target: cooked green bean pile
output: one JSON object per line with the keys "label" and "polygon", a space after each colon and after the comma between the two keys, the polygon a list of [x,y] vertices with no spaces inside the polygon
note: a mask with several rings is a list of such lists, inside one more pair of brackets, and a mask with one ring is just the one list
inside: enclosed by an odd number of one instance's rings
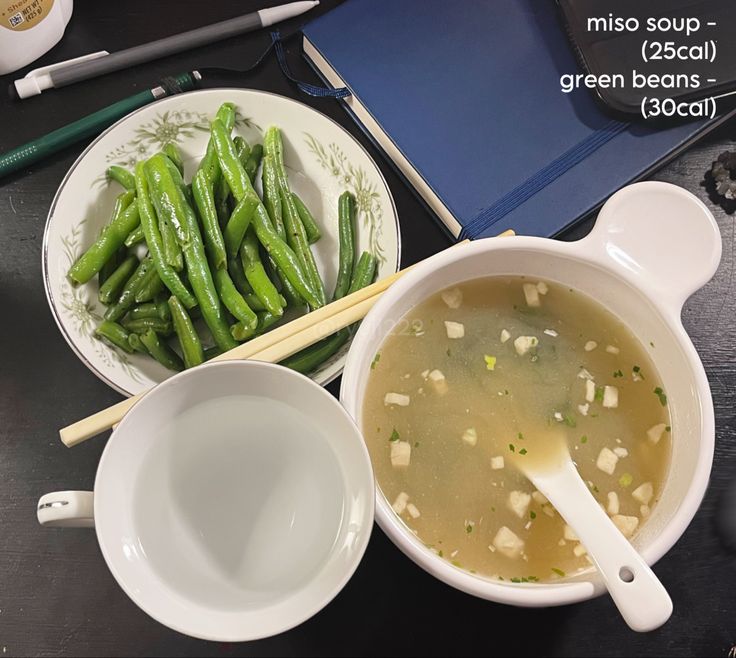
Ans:
{"label": "cooked green bean pile", "polygon": [[[107,306],[103,321],[96,330],[97,337],[128,353],[141,352],[174,371],[195,366],[266,331],[282,321],[288,307],[303,312],[323,306],[328,299],[310,246],[322,237],[318,222],[300,198],[291,191],[284,163],[281,133],[277,127],[268,128],[262,145],[250,146],[241,136],[231,136],[235,122],[235,106],[227,102],[220,107],[212,124],[208,147],[189,185],[183,180],[183,159],[173,143],[129,171],[116,165],[108,168],[108,177],[126,190],[117,197],[111,218],[91,247],[74,263],[67,274],[74,285],[84,284],[98,276],[100,302]],[[339,268],[333,301],[373,282],[377,265],[375,257],[366,251],[356,263],[354,240],[355,200],[347,190],[338,199]],[[344,329],[286,359],[283,364],[306,374],[338,351],[348,338],[350,330]],[[263,198],[259,197],[252,183],[261,169]]]}

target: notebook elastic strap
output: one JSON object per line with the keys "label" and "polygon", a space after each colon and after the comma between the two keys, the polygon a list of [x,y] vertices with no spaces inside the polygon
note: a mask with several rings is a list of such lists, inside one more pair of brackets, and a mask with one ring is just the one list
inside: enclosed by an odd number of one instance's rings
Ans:
{"label": "notebook elastic strap", "polygon": [[295,78],[289,69],[281,37],[279,31],[273,31],[271,35],[272,42],[280,68],[285,77],[296,85],[300,91],[314,97],[328,97],[341,99],[351,95],[350,91],[346,87],[338,88],[330,88],[322,87],[303,82]]}

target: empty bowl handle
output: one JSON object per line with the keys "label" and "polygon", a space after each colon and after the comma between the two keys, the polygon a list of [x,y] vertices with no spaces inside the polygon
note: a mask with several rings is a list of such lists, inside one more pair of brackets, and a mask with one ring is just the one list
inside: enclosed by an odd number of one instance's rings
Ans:
{"label": "empty bowl handle", "polygon": [[710,280],[716,271],[721,257],[721,240],[719,228],[712,214],[702,201],[685,189],[664,182],[642,182],[625,187],[610,197],[601,210],[594,228],[589,235],[578,243],[587,256],[594,250],[628,278],[632,278],[655,300],[679,314],[686,299]]}
{"label": "empty bowl handle", "polygon": [[63,527],[90,528],[94,527],[94,496],[92,492],[84,491],[61,491],[47,494],[40,498],[37,508],[37,517],[40,524],[44,526],[55,527]]}

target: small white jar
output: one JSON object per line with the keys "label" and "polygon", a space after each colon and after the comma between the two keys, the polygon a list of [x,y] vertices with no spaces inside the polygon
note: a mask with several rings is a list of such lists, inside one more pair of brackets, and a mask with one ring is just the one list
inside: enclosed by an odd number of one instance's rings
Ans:
{"label": "small white jar", "polygon": [[0,76],[15,71],[37,59],[53,47],[61,38],[70,19],[73,9],[73,0],[0,0]]}

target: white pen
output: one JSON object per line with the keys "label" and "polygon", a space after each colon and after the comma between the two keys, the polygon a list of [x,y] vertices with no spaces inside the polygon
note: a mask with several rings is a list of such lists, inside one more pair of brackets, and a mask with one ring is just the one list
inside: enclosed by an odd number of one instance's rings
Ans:
{"label": "white pen", "polygon": [[31,71],[26,76],[13,82],[18,97],[22,99],[39,94],[45,89],[61,87],[143,63],[242,34],[246,32],[262,28],[299,15],[308,11],[319,4],[319,0],[302,0],[295,2],[261,10],[120,51],[111,54],[102,51]]}

